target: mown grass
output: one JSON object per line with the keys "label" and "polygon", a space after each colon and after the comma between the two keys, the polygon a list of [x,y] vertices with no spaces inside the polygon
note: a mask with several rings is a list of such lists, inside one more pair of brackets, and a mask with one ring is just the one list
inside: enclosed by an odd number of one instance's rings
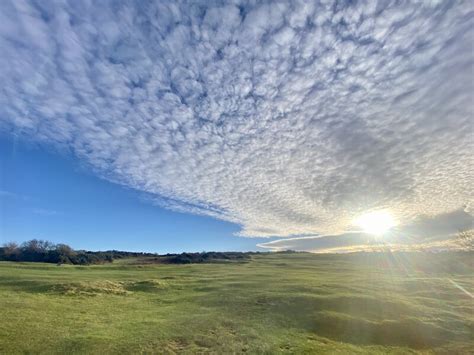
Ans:
{"label": "mown grass", "polygon": [[437,255],[373,254],[355,256],[296,254],[254,255],[249,262],[239,263],[176,265],[135,265],[126,261],[102,266],[62,266],[28,263],[0,263],[0,354],[27,353],[61,354],[88,353],[216,353],[220,354],[243,353],[396,353],[470,353],[474,348],[474,300],[459,288],[454,286],[453,282],[472,293],[474,289],[472,254]]}

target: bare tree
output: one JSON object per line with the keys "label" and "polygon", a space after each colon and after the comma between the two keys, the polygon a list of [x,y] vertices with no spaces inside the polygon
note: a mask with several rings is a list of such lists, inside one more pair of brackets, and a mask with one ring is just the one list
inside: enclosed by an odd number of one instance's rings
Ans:
{"label": "bare tree", "polygon": [[50,250],[54,249],[54,244],[48,241],[35,239],[32,239],[22,244],[22,249],[23,249],[29,252],[36,253],[44,253]]}
{"label": "bare tree", "polygon": [[4,254],[7,257],[11,258],[17,256],[19,253],[20,252],[18,244],[14,242],[8,242],[3,244]]}

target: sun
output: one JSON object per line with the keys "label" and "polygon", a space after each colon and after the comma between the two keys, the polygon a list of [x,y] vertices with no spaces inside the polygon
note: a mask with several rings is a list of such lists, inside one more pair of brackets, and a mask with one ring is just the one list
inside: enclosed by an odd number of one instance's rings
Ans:
{"label": "sun", "polygon": [[393,227],[397,224],[391,213],[385,210],[380,210],[366,213],[362,215],[355,219],[354,224],[359,227],[365,232],[371,234],[379,236],[383,234]]}

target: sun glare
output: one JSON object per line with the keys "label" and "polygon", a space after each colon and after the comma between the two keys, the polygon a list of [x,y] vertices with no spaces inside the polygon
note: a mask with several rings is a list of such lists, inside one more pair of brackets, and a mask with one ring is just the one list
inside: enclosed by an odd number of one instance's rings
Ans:
{"label": "sun glare", "polygon": [[381,211],[375,211],[363,214],[355,220],[355,225],[361,228],[364,232],[375,235],[381,235],[388,231],[392,227],[396,226],[396,222],[392,215],[386,209]]}

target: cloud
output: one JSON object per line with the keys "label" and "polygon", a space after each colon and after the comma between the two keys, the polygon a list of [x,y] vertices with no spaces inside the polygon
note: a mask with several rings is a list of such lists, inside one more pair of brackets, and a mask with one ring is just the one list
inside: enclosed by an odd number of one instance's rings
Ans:
{"label": "cloud", "polygon": [[434,216],[462,208],[472,200],[473,162],[472,118],[473,110],[473,7],[471,2],[412,2],[405,4],[365,2],[357,4],[294,1],[266,2],[151,2],[19,1],[0,1],[0,75],[3,81],[0,96],[0,130],[71,152],[102,177],[144,192],[159,204],[176,210],[212,216],[242,225],[241,236],[281,236],[342,233],[357,214],[371,209],[388,208],[402,221],[422,215]]}
{"label": "cloud", "polygon": [[0,199],[12,199],[29,200],[30,198],[31,197],[26,195],[15,193],[10,191],[4,190],[0,190]]}
{"label": "cloud", "polygon": [[[460,209],[456,211],[432,217],[422,216],[407,224],[399,226],[385,235],[378,237],[360,232],[353,232],[327,236],[308,236],[280,239],[258,244],[259,247],[273,251],[291,250],[324,253],[332,252],[339,253],[362,251],[387,250],[398,251],[429,250],[435,251],[446,250],[463,250],[467,248],[469,239],[471,250],[474,240],[474,220],[471,215]],[[458,234],[466,230],[465,239],[460,238]]]}
{"label": "cloud", "polygon": [[4,190],[0,190],[0,198],[16,198],[18,195],[12,192]]}
{"label": "cloud", "polygon": [[59,214],[59,212],[55,210],[40,208],[35,208],[31,211],[33,211],[33,213],[43,216],[54,216]]}

